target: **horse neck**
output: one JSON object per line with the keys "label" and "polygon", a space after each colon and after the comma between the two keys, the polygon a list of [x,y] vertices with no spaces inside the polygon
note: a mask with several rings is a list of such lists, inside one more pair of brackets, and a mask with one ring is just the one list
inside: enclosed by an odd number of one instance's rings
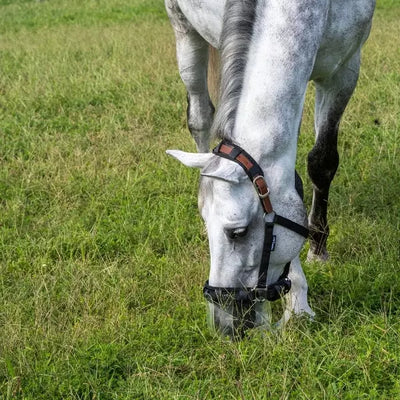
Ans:
{"label": "horse neck", "polygon": [[267,2],[257,9],[257,17],[254,24],[252,39],[249,46],[246,67],[244,72],[242,89],[236,112],[234,127],[230,138],[243,147],[258,160],[273,184],[284,187],[289,184],[294,186],[294,173],[298,133],[300,125],[307,83],[311,74],[321,37],[326,16],[326,7],[320,6],[304,7],[308,1],[296,2],[282,0],[281,2]]}

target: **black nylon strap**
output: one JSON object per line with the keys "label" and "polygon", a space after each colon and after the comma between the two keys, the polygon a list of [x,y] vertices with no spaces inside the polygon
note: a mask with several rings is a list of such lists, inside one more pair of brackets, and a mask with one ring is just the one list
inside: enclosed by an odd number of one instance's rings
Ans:
{"label": "black nylon strap", "polygon": [[270,255],[272,250],[273,240],[274,239],[273,234],[273,228],[274,224],[271,222],[265,222],[265,228],[263,250],[262,255],[259,272],[258,282],[257,287],[262,288],[266,288],[267,284],[267,276],[269,265]]}
{"label": "black nylon strap", "polygon": [[277,214],[275,214],[274,221],[274,223],[276,223],[284,227],[297,233],[306,238],[308,238],[309,232],[309,230],[303,226],[296,223],[288,219]]}
{"label": "black nylon strap", "polygon": [[[236,157],[244,151],[243,149],[238,146],[234,146],[230,154],[229,155],[231,160],[234,161]],[[221,154],[223,154],[222,152]]]}
{"label": "black nylon strap", "polygon": [[[254,288],[242,287],[218,287],[210,286],[207,280],[203,288],[203,294],[208,301],[223,307],[230,304],[234,301],[234,318],[237,316],[236,307],[240,307],[243,311],[247,309],[246,313],[250,313],[246,317],[250,317],[248,322],[253,323],[254,310],[250,305],[253,303],[267,300],[272,302],[279,299],[290,291],[291,287],[291,282],[288,276],[291,264],[289,261],[285,266],[283,272],[276,282],[262,287],[258,286]],[[252,327],[245,322],[244,329]]]}
{"label": "black nylon strap", "polygon": [[283,273],[281,275],[278,280],[284,279],[288,277],[290,267],[291,263],[289,262],[285,265]]}

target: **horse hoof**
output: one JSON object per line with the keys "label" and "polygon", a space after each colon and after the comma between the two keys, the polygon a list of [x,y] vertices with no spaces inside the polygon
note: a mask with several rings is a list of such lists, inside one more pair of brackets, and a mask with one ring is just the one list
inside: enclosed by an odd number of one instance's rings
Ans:
{"label": "horse hoof", "polygon": [[295,318],[297,318],[297,319],[309,322],[315,322],[315,318],[316,314],[310,307],[308,310],[303,310],[299,313],[295,314]]}
{"label": "horse hoof", "polygon": [[314,253],[311,249],[308,251],[307,258],[307,262],[319,262],[324,263],[328,261],[330,257],[330,256],[327,250],[325,249],[324,249],[319,253]]}

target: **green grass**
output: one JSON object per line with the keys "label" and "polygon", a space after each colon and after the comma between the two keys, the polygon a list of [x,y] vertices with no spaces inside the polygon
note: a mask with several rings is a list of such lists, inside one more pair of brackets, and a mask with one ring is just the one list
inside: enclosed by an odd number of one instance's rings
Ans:
{"label": "green grass", "polygon": [[[400,171],[399,167],[400,7],[396,0],[379,1],[374,27],[364,52],[361,80],[343,120],[340,144],[341,164],[332,188],[329,214],[332,233],[329,244],[332,260],[325,265],[303,263],[310,287],[310,301],[319,318],[313,325],[294,320],[282,334],[254,335],[238,344],[213,337],[207,330],[201,287],[208,273],[208,245],[197,209],[197,173],[164,156],[167,148],[195,149],[185,122],[185,93],[176,68],[174,38],[160,0],[20,1],[0,0],[0,399],[394,399],[400,397],[400,290],[399,261]],[[299,147],[298,168],[306,183],[306,203],[310,206],[311,186],[306,176],[305,158],[312,142],[312,87],[307,101]]]}

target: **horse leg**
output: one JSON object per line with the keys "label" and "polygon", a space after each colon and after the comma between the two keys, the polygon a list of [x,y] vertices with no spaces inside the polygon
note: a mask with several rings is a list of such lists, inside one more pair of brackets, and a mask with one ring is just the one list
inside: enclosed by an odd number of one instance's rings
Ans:
{"label": "horse leg", "polygon": [[360,63],[360,53],[359,51],[335,73],[333,77],[316,82],[315,124],[316,140],[313,148],[308,155],[308,173],[313,183],[313,197],[311,211],[309,217],[310,239],[310,248],[308,254],[308,260],[316,259],[325,262],[329,257],[326,247],[326,243],[329,233],[329,228],[327,218],[327,210],[330,184],[334,177],[339,163],[339,157],[337,149],[337,139],[340,120],[357,83]]}
{"label": "horse leg", "polygon": [[209,47],[208,43],[198,34],[187,20],[174,1],[167,0],[167,9],[175,34],[178,66],[181,78],[187,90],[188,105],[187,110],[187,114],[188,128],[196,143],[198,152],[208,152],[210,145],[210,130],[212,123],[214,111],[214,107],[211,102],[208,90],[207,81],[208,57]]}
{"label": "horse leg", "polygon": [[207,81],[208,49],[208,44],[197,32],[193,31],[177,41],[177,50],[179,70],[181,78],[185,85],[187,90],[187,120],[189,130],[196,143],[198,152],[208,152],[210,145],[210,131],[213,119],[214,111],[214,107],[209,96]]}

